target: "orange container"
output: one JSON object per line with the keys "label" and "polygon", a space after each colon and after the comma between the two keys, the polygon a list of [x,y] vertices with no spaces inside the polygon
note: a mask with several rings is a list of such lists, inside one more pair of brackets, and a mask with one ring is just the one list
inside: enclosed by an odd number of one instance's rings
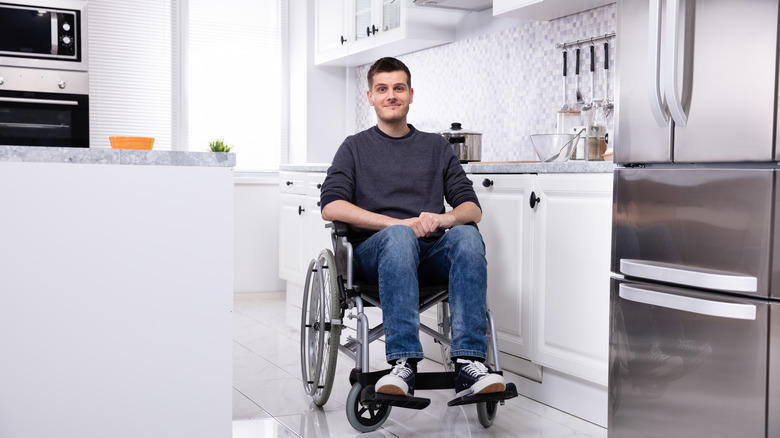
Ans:
{"label": "orange container", "polygon": [[109,137],[112,148],[119,149],[151,150],[154,142],[154,138],[146,137],[111,136]]}

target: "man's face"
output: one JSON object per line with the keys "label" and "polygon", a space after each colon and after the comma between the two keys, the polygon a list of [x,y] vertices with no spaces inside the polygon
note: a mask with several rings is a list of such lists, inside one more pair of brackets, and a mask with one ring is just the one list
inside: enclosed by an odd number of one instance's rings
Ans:
{"label": "man's face", "polygon": [[374,75],[372,89],[367,94],[370,105],[374,107],[379,119],[386,123],[394,123],[404,121],[409,110],[409,106],[412,102],[413,98],[413,90],[407,84],[407,77],[404,71],[399,70],[391,72],[381,72]]}

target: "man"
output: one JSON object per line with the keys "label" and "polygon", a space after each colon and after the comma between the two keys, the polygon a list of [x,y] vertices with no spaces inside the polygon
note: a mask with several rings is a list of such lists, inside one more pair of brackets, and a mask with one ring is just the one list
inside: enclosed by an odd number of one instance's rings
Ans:
{"label": "man", "polygon": [[[396,58],[381,58],[369,68],[367,98],[377,115],[377,125],[346,139],[337,151],[321,190],[322,218],[328,221],[341,221],[350,224],[350,239],[355,246],[354,255],[355,273],[366,281],[378,285],[383,312],[387,360],[394,368],[379,380],[374,388],[378,394],[412,395],[417,362],[424,356],[419,339],[419,284],[449,284],[449,303],[452,314],[452,344],[451,356],[456,367],[456,396],[504,391],[503,376],[489,373],[484,363],[487,351],[486,328],[486,265],[484,244],[477,228],[467,224],[480,222],[481,208],[475,193],[450,145],[442,136],[419,131],[407,122],[407,115],[414,96],[409,68]],[[454,209],[445,213],[444,199]]]}

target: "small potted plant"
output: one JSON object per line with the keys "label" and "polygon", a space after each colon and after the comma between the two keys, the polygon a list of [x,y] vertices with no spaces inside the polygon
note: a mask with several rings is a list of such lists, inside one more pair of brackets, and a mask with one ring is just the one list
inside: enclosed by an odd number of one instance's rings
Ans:
{"label": "small potted plant", "polygon": [[215,152],[231,152],[229,151],[233,148],[232,147],[227,145],[224,141],[223,139],[217,139],[209,143],[209,145],[210,151]]}

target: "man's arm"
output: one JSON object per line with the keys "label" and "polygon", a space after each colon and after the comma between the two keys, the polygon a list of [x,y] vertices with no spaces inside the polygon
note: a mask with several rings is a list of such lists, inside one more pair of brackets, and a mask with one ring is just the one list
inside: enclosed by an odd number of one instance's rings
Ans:
{"label": "man's arm", "polygon": [[469,201],[465,202],[449,212],[442,214],[423,212],[420,216],[406,219],[397,219],[368,211],[343,200],[337,200],[327,204],[321,211],[322,218],[327,221],[341,221],[356,227],[372,230],[380,230],[393,225],[405,225],[410,227],[414,230],[417,237],[425,237],[440,229],[448,229],[457,225],[461,225],[473,222],[478,223],[481,219],[481,209],[474,203]]}

